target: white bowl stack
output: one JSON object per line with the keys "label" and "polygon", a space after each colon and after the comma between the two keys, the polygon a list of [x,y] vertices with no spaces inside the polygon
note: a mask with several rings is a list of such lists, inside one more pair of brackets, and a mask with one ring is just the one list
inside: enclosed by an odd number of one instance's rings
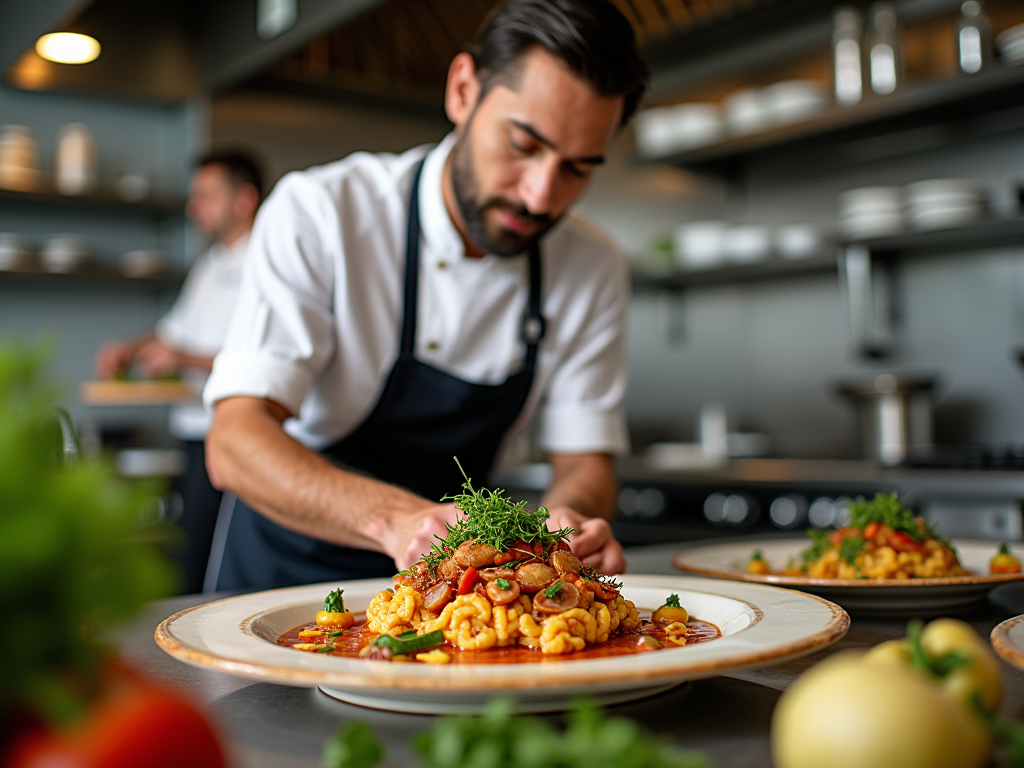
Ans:
{"label": "white bowl stack", "polygon": [[1010,28],[999,34],[996,38],[996,43],[1003,63],[1012,65],[1024,63],[1024,23]]}
{"label": "white bowl stack", "polygon": [[904,230],[905,225],[902,188],[894,186],[873,186],[850,189],[840,194],[837,199],[839,213],[838,220],[838,227],[842,235],[852,239],[876,237],[897,234]]}
{"label": "white bowl stack", "polygon": [[7,271],[16,271],[30,268],[32,263],[32,252],[31,245],[27,238],[17,233],[0,232],[0,270]]}
{"label": "white bowl stack", "polygon": [[44,269],[50,272],[59,273],[66,273],[76,271],[88,261],[89,256],[88,247],[80,237],[75,235],[54,235],[44,241],[40,250],[40,256]]}
{"label": "white bowl stack", "polygon": [[641,154],[648,157],[657,157],[710,145],[723,138],[723,123],[719,106],[712,103],[690,103],[676,106],[648,109],[638,115],[635,124],[637,146]]}
{"label": "white bowl stack", "polygon": [[907,222],[912,229],[923,231],[963,225],[984,218],[987,211],[987,202],[985,190],[973,181],[961,179],[933,179],[915,182],[904,187],[905,210]]}

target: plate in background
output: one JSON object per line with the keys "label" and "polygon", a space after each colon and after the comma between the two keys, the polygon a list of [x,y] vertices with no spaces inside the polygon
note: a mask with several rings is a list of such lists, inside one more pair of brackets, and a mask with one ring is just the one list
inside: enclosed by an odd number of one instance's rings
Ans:
{"label": "plate in background", "polygon": [[[672,561],[674,566],[686,572],[723,579],[796,588],[824,597],[855,613],[911,617],[934,615],[973,608],[985,601],[989,591],[1000,584],[1024,579],[1022,574],[988,575],[988,563],[999,547],[998,542],[953,539],[962,567],[972,572],[970,576],[908,579],[823,579],[803,576],[763,575],[746,573],[746,565],[755,549],[760,551],[772,570],[780,570],[810,544],[807,539],[788,539],[768,538],[763,540],[748,540],[696,547],[677,554]],[[1024,545],[1010,545],[1015,556],[1024,558]]]}
{"label": "plate in background", "polygon": [[495,695],[512,695],[522,711],[561,711],[578,695],[588,695],[604,705],[655,695],[682,682],[791,660],[828,646],[843,637],[849,628],[849,616],[839,606],[814,596],[768,586],[674,576],[624,576],[623,594],[643,611],[658,607],[674,592],[694,618],[716,623],[724,635],[719,639],[689,646],[626,656],[582,659],[537,655],[537,662],[509,664],[399,664],[308,653],[277,645],[276,638],[295,627],[311,622],[329,590],[342,587],[349,609],[361,613],[379,591],[392,585],[389,579],[377,579],[279,589],[228,598],[183,611],[163,621],[155,631],[156,641],[165,652],[186,663],[252,679],[295,686],[319,687],[328,695],[359,705],[393,711],[436,714],[476,709]]}
{"label": "plate in background", "polygon": [[998,624],[992,631],[990,637],[994,649],[1005,661],[1018,668],[1024,670],[1024,615],[1019,615]]}

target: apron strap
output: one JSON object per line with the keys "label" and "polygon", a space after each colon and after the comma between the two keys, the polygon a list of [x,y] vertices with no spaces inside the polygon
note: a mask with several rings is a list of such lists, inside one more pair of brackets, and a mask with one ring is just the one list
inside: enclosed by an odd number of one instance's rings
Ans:
{"label": "apron strap", "polygon": [[[413,175],[407,222],[403,303],[403,315],[400,346],[400,358],[408,360],[414,359],[418,298],[418,281],[421,231],[419,209],[419,187],[425,158],[417,164]],[[529,291],[526,311],[521,326],[521,338],[526,345],[523,369],[531,372],[535,371],[539,343],[546,333],[546,320],[541,312],[542,296],[542,271],[539,245],[535,243],[529,249]]]}

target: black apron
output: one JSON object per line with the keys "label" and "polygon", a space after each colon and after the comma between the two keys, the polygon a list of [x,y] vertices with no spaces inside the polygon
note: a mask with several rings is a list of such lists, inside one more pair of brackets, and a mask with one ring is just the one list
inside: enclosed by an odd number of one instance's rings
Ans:
{"label": "black apron", "polygon": [[[414,354],[416,331],[420,255],[419,184],[422,160],[413,175],[408,215],[402,323],[399,354],[373,411],[353,432],[321,452],[344,467],[408,489],[433,502],[459,491],[463,480],[454,461],[455,455],[478,487],[486,481],[504,437],[525,406],[534,379],[539,343],[546,329],[541,310],[541,259],[536,244],[529,251],[529,296],[520,334],[526,346],[522,368],[498,385],[469,383],[417,360]],[[293,532],[261,516],[241,500],[234,502],[215,582],[217,590],[264,589],[327,581],[389,576],[397,571],[394,561],[381,553],[336,545]]]}

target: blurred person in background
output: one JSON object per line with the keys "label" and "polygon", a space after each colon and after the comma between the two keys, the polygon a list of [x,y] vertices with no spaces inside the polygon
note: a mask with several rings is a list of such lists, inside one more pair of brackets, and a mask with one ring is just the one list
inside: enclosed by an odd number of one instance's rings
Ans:
{"label": "blurred person in background", "polygon": [[[190,187],[186,212],[200,233],[211,245],[192,265],[178,298],[151,333],[139,337],[108,342],[97,351],[95,362],[97,376],[108,379],[133,373],[145,379],[179,375],[191,383],[197,392],[202,390],[227,331],[228,322],[240,288],[244,256],[262,193],[262,177],[255,162],[244,154],[223,152],[207,154],[198,162]],[[205,439],[212,420],[200,403],[173,406],[170,411],[168,427],[172,435],[183,443],[187,458],[187,468],[174,484],[183,501],[179,524],[185,535],[178,554],[186,594],[201,590],[222,493],[212,486],[205,469]]]}

